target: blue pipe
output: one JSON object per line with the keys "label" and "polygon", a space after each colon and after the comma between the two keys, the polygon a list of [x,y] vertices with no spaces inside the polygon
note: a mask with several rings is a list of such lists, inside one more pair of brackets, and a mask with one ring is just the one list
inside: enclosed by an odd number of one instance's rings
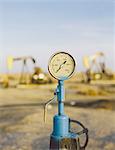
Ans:
{"label": "blue pipe", "polygon": [[68,137],[69,133],[69,120],[68,115],[67,117],[64,113],[64,100],[65,96],[64,98],[65,93],[64,88],[64,82],[63,80],[59,80],[58,83],[57,91],[58,107],[58,114],[54,116],[53,121],[53,131],[51,135],[51,137],[58,139],[62,138],[63,137]]}
{"label": "blue pipe", "polygon": [[58,83],[58,91],[57,95],[58,103],[58,115],[64,115],[64,102],[65,96],[64,98],[65,93],[64,86],[64,81],[63,80],[59,80]]}

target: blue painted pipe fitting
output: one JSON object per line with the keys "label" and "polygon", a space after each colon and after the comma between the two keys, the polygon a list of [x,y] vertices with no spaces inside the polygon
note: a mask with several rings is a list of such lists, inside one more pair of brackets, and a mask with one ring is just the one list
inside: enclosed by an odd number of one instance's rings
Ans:
{"label": "blue painted pipe fitting", "polygon": [[55,115],[53,119],[53,131],[52,135],[57,137],[58,138],[67,137],[69,133],[69,118],[65,115]]}

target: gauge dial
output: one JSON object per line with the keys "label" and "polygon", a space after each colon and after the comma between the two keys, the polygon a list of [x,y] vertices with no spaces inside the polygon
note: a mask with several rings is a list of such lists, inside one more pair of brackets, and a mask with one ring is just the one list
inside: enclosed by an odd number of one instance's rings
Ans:
{"label": "gauge dial", "polygon": [[69,78],[73,75],[75,68],[75,61],[73,57],[69,54],[65,52],[57,52],[59,53],[55,53],[51,58],[49,62],[48,69],[51,75],[55,78],[59,80],[65,80]]}

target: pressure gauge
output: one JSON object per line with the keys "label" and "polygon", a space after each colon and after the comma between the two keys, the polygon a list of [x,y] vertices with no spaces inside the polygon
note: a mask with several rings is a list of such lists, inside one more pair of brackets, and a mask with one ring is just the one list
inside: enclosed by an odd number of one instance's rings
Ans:
{"label": "pressure gauge", "polygon": [[48,69],[51,75],[55,78],[59,80],[65,80],[71,77],[73,74],[75,70],[75,61],[73,57],[69,54],[65,52],[57,52],[59,53],[55,53],[51,58],[49,62]]}

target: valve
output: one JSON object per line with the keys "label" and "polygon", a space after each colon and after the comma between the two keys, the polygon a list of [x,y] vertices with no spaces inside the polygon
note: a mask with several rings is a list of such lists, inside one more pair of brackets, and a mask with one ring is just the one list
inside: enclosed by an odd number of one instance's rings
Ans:
{"label": "valve", "polygon": [[[58,52],[52,56],[49,62],[48,69],[50,73],[52,76],[53,77],[58,80],[58,85],[55,92],[54,93],[54,97],[46,103],[45,102],[44,111],[44,120],[46,123],[47,108],[50,103],[57,99],[58,105],[58,110],[57,114],[53,117],[53,128],[52,132],[50,136],[50,145],[49,149],[52,150],[59,150],[63,149],[70,150],[85,150],[86,147],[88,142],[88,130],[83,124],[78,121],[70,119],[69,118],[66,114],[65,116],[64,107],[65,93],[64,82],[64,81],[70,78],[73,74],[74,73],[76,64],[74,58],[69,54],[65,52]],[[75,123],[82,127],[82,129],[81,131],[76,133],[71,131],[73,130],[71,128],[71,123]],[[80,135],[83,135],[81,134],[85,134],[86,138],[84,145],[80,145]]]}
{"label": "valve", "polygon": [[70,129],[69,133],[70,131],[72,134],[71,127],[71,123],[74,123],[80,126],[81,128],[82,126],[82,130],[74,134],[81,136],[79,135],[85,134],[85,140],[84,145],[81,146],[79,143],[80,147],[80,150],[85,150],[85,149],[87,146],[89,140],[88,133],[88,129],[80,122],[76,120],[70,119],[69,118]]}

